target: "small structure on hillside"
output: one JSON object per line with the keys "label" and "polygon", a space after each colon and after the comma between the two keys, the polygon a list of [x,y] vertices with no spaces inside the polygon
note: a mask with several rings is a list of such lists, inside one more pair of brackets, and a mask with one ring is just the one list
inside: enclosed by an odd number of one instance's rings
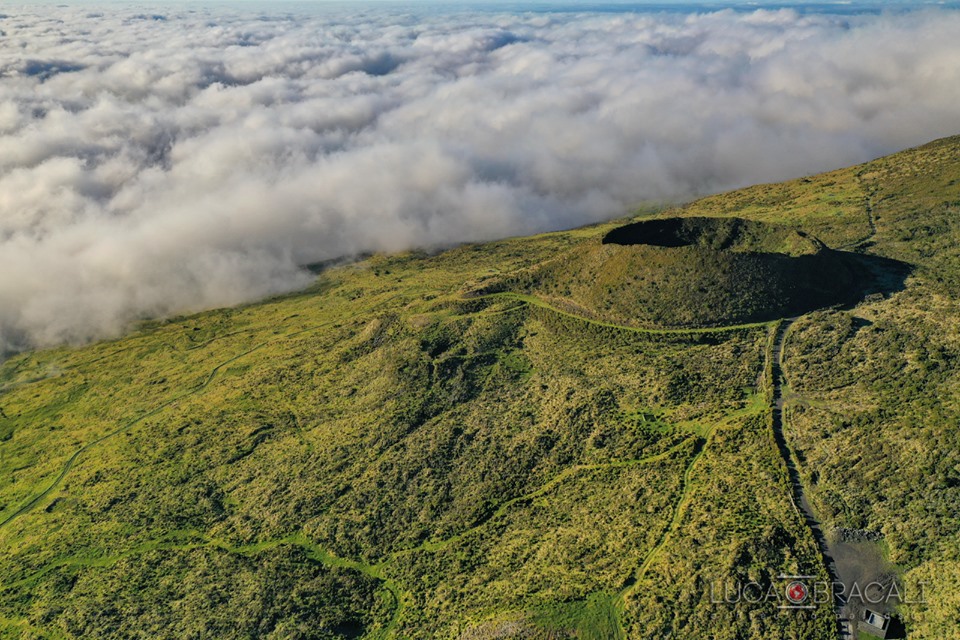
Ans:
{"label": "small structure on hillside", "polygon": [[862,619],[858,626],[860,630],[882,639],[886,639],[890,628],[891,619],[890,615],[868,609],[864,609],[862,613]]}

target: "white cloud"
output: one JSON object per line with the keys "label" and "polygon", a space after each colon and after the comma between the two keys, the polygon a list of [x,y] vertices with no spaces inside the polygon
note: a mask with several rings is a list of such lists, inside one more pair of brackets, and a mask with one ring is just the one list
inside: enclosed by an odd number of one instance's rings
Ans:
{"label": "white cloud", "polygon": [[937,10],[876,16],[830,16],[781,11],[646,14],[442,13],[415,15],[387,7],[350,11],[320,4],[293,15],[267,15],[252,7],[143,12],[116,5],[97,13],[66,8],[28,8],[6,11],[0,55],[0,350],[84,340],[120,333],[133,320],[240,302],[301,286],[309,280],[301,265],[359,252],[440,246],[576,225],[618,215],[644,200],[671,200],[848,165],[960,130],[960,14]]}

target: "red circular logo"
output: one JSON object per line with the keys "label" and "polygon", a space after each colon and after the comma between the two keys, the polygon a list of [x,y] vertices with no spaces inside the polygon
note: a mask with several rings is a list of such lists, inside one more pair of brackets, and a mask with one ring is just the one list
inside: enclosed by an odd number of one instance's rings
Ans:
{"label": "red circular logo", "polygon": [[801,582],[795,581],[787,584],[786,595],[787,599],[793,604],[801,604],[806,601],[808,594],[808,588]]}

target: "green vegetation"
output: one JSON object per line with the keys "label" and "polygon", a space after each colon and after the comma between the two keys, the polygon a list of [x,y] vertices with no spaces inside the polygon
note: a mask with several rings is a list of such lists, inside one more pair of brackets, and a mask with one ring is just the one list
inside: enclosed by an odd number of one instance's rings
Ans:
{"label": "green vegetation", "polygon": [[765,322],[839,304],[851,304],[860,300],[865,292],[878,286],[876,272],[882,269],[892,281],[905,277],[907,266],[877,257],[831,250],[809,234],[789,227],[735,218],[673,217],[634,222],[578,244],[574,248],[527,270],[505,274],[485,281],[475,295],[524,292],[538,304],[589,318],[641,328],[706,328]]}
{"label": "green vegetation", "polygon": [[[812,535],[791,499],[789,476],[771,431],[771,341],[775,327],[765,288],[707,303],[737,311],[704,320],[688,294],[690,321],[668,322],[667,303],[640,291],[658,268],[602,238],[620,225],[614,224],[463,247],[434,255],[379,256],[321,272],[309,290],[252,305],[150,323],[125,338],[93,345],[22,354],[0,364],[0,638],[175,638],[834,638],[835,618],[829,605],[799,612],[778,610],[775,602],[711,603],[711,589],[746,581],[769,586],[782,573],[827,575]],[[950,637],[960,610],[960,461],[957,457],[960,249],[958,140],[953,139],[832,174],[715,196],[657,216],[725,216],[760,221],[723,250],[719,232],[703,236],[716,260],[673,260],[677,273],[714,278],[732,254],[817,255],[800,232],[877,257],[856,261],[887,294],[850,308],[812,311],[791,325],[784,348],[788,437],[818,515],[827,525],[882,531],[884,550],[909,586],[926,581],[926,603],[901,607],[912,639]],[[891,269],[880,257],[911,264],[912,276]]]}

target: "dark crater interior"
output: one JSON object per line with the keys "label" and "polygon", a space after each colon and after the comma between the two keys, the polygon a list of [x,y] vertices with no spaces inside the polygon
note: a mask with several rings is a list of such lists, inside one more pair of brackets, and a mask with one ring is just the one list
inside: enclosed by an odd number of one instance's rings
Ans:
{"label": "dark crater interior", "polygon": [[604,236],[601,243],[628,246],[643,245],[668,248],[695,246],[718,251],[787,253],[792,255],[815,253],[825,247],[822,243],[802,232],[789,228],[738,218],[689,217],[657,219],[638,222],[614,229]]}
{"label": "dark crater interior", "polygon": [[736,235],[742,231],[745,221],[738,219],[685,218],[667,218],[640,222],[620,227],[609,232],[602,240],[603,244],[634,245],[647,245],[673,248],[700,244],[721,235],[721,249],[733,242]]}
{"label": "dark crater interior", "polygon": [[677,247],[690,245],[696,243],[699,230],[688,224],[681,217],[662,220],[655,220],[637,223],[615,229],[607,234],[603,239],[603,244],[635,245],[642,244],[665,247]]}

